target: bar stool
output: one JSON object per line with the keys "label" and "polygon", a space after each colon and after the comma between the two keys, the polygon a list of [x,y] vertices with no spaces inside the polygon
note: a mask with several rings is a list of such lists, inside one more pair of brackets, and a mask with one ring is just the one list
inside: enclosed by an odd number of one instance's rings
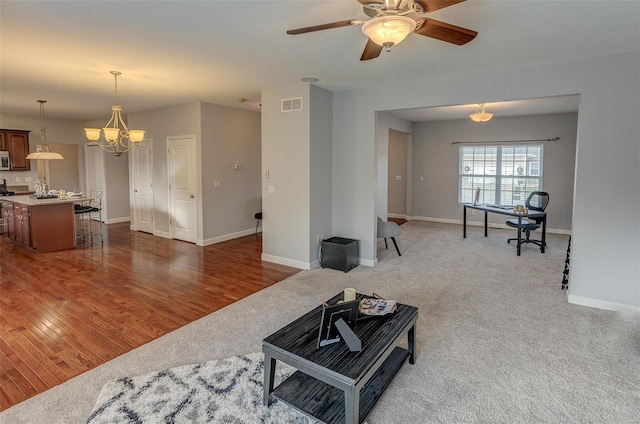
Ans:
{"label": "bar stool", "polygon": [[255,234],[257,234],[260,221],[262,220],[262,212],[258,212],[260,213],[255,213],[254,217],[256,220],[256,225]]}
{"label": "bar stool", "polygon": [[[76,240],[82,238],[82,243],[87,243],[87,236],[92,247],[94,236],[99,236],[100,238],[102,248],[104,244],[102,230],[102,219],[101,215],[102,197],[102,191],[91,190],[90,193],[90,199],[80,204],[74,204],[74,210],[76,218]],[[94,233],[93,229],[93,221],[98,221],[99,231]]]}

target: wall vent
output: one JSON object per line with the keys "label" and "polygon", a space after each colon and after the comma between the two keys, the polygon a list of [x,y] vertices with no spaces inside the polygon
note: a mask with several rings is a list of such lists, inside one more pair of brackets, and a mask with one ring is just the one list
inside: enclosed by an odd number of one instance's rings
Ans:
{"label": "wall vent", "polygon": [[281,111],[284,112],[288,112],[299,111],[303,110],[303,98],[301,97],[297,97],[299,98],[282,99],[281,104]]}

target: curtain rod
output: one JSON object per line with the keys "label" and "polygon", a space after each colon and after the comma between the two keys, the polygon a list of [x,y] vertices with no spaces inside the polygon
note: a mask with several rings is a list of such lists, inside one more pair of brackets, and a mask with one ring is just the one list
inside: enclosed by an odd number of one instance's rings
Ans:
{"label": "curtain rod", "polygon": [[557,141],[561,138],[559,137],[553,137],[555,138],[543,139],[521,140],[514,140],[508,141],[510,140],[488,141],[484,141],[462,142],[453,142],[451,143],[452,145],[457,144],[476,144],[499,143],[510,143],[533,142],[551,141],[555,142]]}

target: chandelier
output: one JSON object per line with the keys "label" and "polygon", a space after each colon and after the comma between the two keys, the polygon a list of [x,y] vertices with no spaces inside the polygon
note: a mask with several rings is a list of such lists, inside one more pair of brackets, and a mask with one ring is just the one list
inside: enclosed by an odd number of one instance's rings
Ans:
{"label": "chandelier", "polygon": [[54,159],[63,159],[62,155],[58,153],[50,151],[46,135],[46,130],[44,122],[44,103],[46,103],[46,100],[37,100],[40,104],[40,110],[41,138],[40,145],[35,152],[29,153],[26,157],[26,159],[51,160]]}
{"label": "chandelier", "polygon": [[[116,156],[120,156],[122,153],[127,152],[134,146],[138,145],[144,138],[145,130],[129,130],[121,115],[122,109],[118,102],[117,81],[117,77],[122,73],[117,71],[109,71],[114,76],[115,84],[115,102],[112,108],[112,115],[110,120],[102,130],[95,128],[84,128],[87,138],[91,141],[90,145],[96,145],[108,152],[112,153]],[[100,141],[101,130],[103,134],[105,141]]]}
{"label": "chandelier", "polygon": [[401,42],[411,33],[416,29],[416,21],[406,16],[390,15],[375,17],[367,22],[362,26],[362,32],[374,42],[379,45],[385,48],[388,53],[391,49],[391,47]]}
{"label": "chandelier", "polygon": [[470,119],[474,121],[475,122],[483,123],[488,121],[493,117],[493,113],[487,113],[484,108],[485,104],[484,103],[480,104],[479,105],[479,106],[475,113],[469,115]]}

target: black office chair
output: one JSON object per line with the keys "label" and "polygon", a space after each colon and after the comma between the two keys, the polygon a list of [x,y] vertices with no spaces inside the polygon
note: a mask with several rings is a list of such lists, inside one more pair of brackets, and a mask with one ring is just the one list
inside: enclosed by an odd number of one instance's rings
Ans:
{"label": "black office chair", "polygon": [[[549,195],[547,192],[535,191],[530,194],[525,202],[525,206],[530,210],[544,212],[549,202]],[[530,239],[530,232],[538,229],[542,222],[542,218],[534,218],[535,223],[526,220],[522,220],[521,227],[525,234],[525,239],[521,239],[521,243],[532,243],[542,247],[542,240],[538,240]],[[510,219],[505,222],[509,226],[518,229],[518,219]],[[506,241],[509,243],[513,240],[517,241],[517,238],[511,238]]]}

